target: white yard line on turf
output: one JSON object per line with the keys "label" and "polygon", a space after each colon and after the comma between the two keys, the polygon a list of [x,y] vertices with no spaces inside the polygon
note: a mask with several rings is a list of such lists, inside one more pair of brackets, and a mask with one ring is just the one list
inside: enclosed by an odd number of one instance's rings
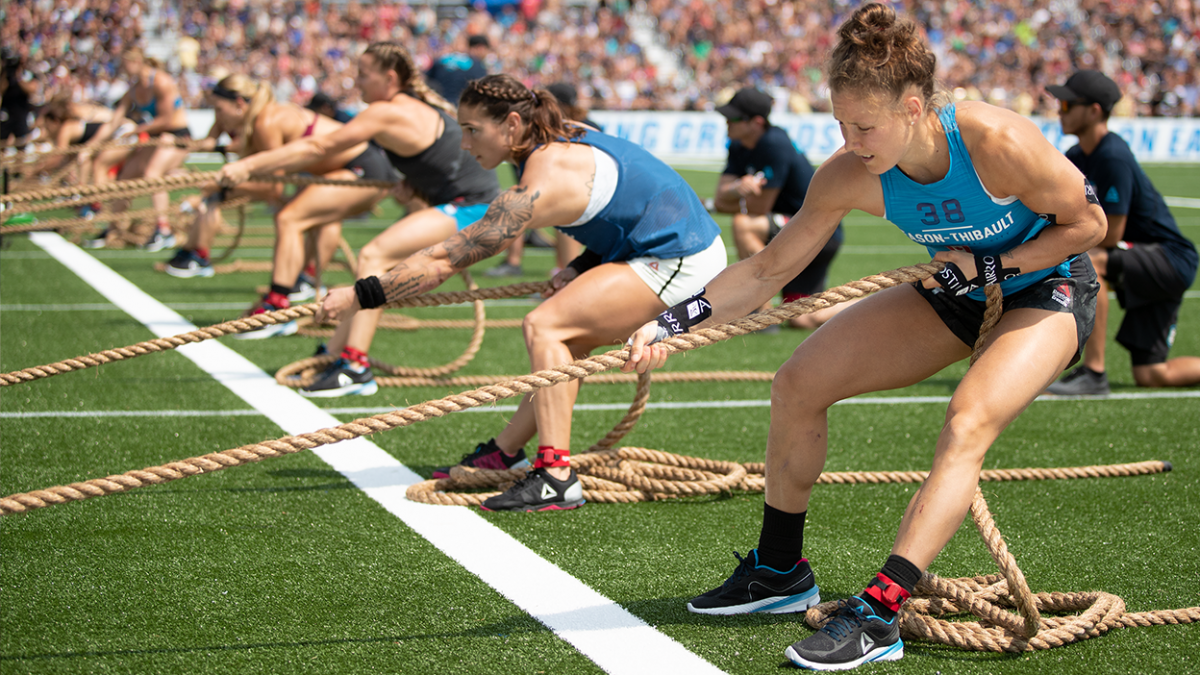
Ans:
{"label": "white yard line on turf", "polygon": [[[191,417],[254,416],[264,415],[259,410],[153,410],[0,412],[0,419],[52,418]],[[1117,400],[1191,399],[1200,397],[1200,390],[1166,390],[1168,391],[1115,393],[1105,396],[1040,396],[1037,402],[1057,402],[1083,400],[1107,401]],[[750,400],[654,402],[645,405],[648,410],[732,409],[743,408],[766,408],[770,406],[770,399]],[[905,397],[861,397],[840,401],[834,405],[875,405],[948,404],[950,396],[909,396]],[[394,412],[396,407],[341,407],[322,409],[329,415],[372,415]],[[625,410],[630,406],[626,403],[599,403],[595,404],[575,404],[574,412],[605,412]],[[500,413],[511,414],[517,410],[517,405],[494,405],[463,410],[459,413]]]}
{"label": "white yard line on turf", "polygon": [[[609,673],[660,675],[667,672],[718,673],[722,671],[548,561],[467,508],[418,504],[405,499],[406,487],[423,479],[364,437],[312,450],[323,460],[410,527]],[[183,346],[177,350],[291,435],[339,425],[339,421],[292,390],[279,385],[257,366],[216,340]],[[196,329],[190,323],[82,250],[53,233],[31,233],[31,239],[112,302],[149,328],[156,336],[165,337]]]}

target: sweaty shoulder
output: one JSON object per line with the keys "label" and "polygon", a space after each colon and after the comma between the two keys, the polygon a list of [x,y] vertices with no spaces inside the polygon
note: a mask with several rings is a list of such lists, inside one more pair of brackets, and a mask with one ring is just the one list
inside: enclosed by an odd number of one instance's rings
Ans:
{"label": "sweaty shoulder", "polygon": [[961,135],[974,167],[988,192],[998,199],[1022,192],[1023,181],[1037,175],[1045,164],[1062,160],[1066,157],[1049,143],[1035,124],[1020,114],[982,102],[965,102],[956,105],[956,118]]}
{"label": "sweaty shoulder", "polygon": [[562,182],[566,181],[577,182],[581,185],[590,182],[595,172],[595,161],[592,147],[583,143],[553,142],[537,149],[527,159],[521,182],[528,184],[535,182]]}
{"label": "sweaty shoulder", "polygon": [[879,177],[868,170],[862,160],[854,153],[842,148],[837,151],[818,167],[811,181],[805,201],[805,208],[814,207],[824,211],[848,212],[855,209],[882,217],[885,211],[882,188]]}

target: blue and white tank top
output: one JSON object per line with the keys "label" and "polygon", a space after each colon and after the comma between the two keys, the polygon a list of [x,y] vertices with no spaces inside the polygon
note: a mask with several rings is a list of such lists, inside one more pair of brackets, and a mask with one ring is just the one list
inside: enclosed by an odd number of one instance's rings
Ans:
{"label": "blue and white tank top", "polygon": [[[614,159],[618,170],[618,178],[612,196],[601,210],[586,222],[559,227],[601,258],[604,263],[647,257],[664,259],[686,257],[706,250],[720,234],[720,229],[689,184],[665,163],[634,143],[598,132],[589,131],[572,141],[597,148]],[[523,164],[517,167],[519,176],[525,170]]]}
{"label": "blue and white tank top", "polygon": [[[931,256],[939,251],[952,250],[965,251],[977,255],[997,255],[1035,237],[1050,223],[1049,217],[1032,211],[1015,197],[999,199],[988,193],[976,172],[956,122],[955,107],[952,103],[939,113],[950,151],[950,168],[945,178],[924,186],[909,178],[896,166],[880,176],[885,206],[885,217],[913,241],[925,245]],[[1006,296],[1054,274],[1067,277],[1072,256],[1055,267],[1026,272],[1000,283]],[[967,296],[973,299],[985,300],[985,293],[980,288]]]}

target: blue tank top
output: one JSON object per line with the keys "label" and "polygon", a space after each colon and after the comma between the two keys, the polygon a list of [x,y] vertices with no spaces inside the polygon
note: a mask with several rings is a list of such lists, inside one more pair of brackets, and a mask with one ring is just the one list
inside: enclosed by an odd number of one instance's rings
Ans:
{"label": "blue tank top", "polygon": [[[675,171],[638,145],[600,132],[589,131],[573,141],[594,147],[613,157],[618,167],[617,187],[608,204],[590,221],[563,230],[599,256],[604,263],[647,257],[664,259],[690,256],[707,249],[720,234],[719,227],[704,207],[693,188]],[[524,171],[523,162],[518,168],[518,176]]]}
{"label": "blue tank top", "polygon": [[[985,190],[975,170],[956,121],[955,106],[951,103],[939,113],[950,151],[950,168],[945,178],[927,185],[919,184],[908,177],[896,166],[880,176],[885,206],[885,217],[913,241],[925,245],[932,256],[938,251],[953,250],[966,251],[976,255],[1001,254],[1034,237],[1051,223],[1046,215],[1033,212],[1015,197],[996,199]],[[1027,287],[1053,274],[1068,277],[1072,256],[1055,267],[1026,272],[1000,283],[1002,291],[1008,295]],[[971,299],[985,300],[985,293],[980,289],[968,294]]]}
{"label": "blue tank top", "polygon": [[[148,123],[157,117],[157,99],[153,91],[153,85],[157,70],[151,73],[148,86],[151,90],[151,100],[146,104],[138,104],[135,95],[133,101],[134,107],[141,122]],[[174,108],[179,108],[183,106],[183,102],[182,97],[178,97],[174,102]]]}

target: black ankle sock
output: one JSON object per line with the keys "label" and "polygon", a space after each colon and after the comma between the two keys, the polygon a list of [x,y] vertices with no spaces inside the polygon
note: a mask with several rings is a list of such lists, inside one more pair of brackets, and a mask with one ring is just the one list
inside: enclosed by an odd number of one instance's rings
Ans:
{"label": "black ankle sock", "polygon": [[758,563],[782,571],[790,570],[802,558],[803,540],[803,532],[807,511],[796,514],[785,512],[764,503],[764,513],[758,548]]}
{"label": "black ankle sock", "polygon": [[[911,595],[922,575],[922,571],[905,558],[897,555],[890,555],[879,573],[902,588],[906,594],[905,598]],[[888,621],[895,617],[898,612],[899,604],[892,605],[868,592],[863,592],[859,597],[869,604],[878,616]],[[877,577],[878,583],[883,582]],[[878,585],[873,580],[872,585]]]}
{"label": "black ankle sock", "polygon": [[279,284],[272,283],[270,286],[270,291],[274,292],[286,297],[288,295],[292,292],[292,287],[279,285]]}

